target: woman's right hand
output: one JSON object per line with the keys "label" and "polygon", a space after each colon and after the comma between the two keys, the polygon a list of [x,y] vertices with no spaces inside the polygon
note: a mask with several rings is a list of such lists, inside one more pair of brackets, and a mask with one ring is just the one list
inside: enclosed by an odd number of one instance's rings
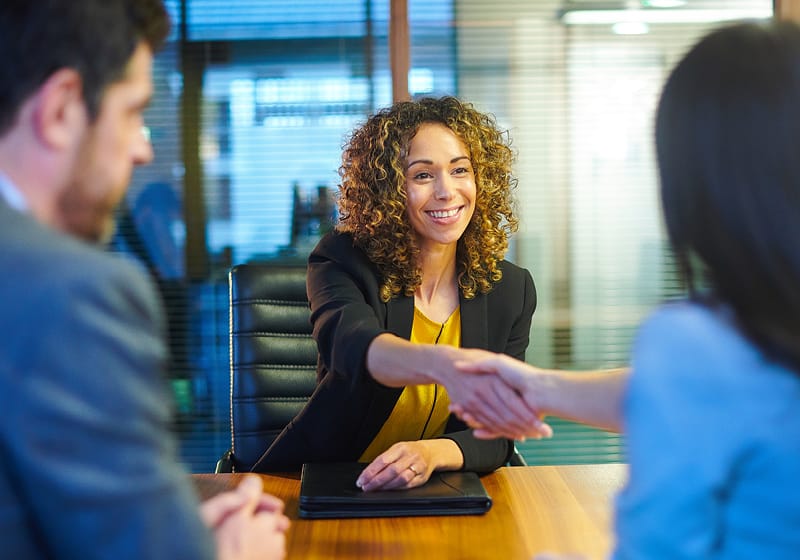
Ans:
{"label": "woman's right hand", "polygon": [[464,349],[445,345],[415,344],[390,333],[383,333],[372,340],[367,352],[367,367],[370,373],[378,382],[391,387],[420,384],[438,383],[446,387],[454,411],[468,414],[476,426],[490,429],[499,436],[515,439],[547,436],[548,432],[539,416],[539,411],[531,407],[522,396],[522,391],[499,375],[480,368],[469,369],[467,364],[482,362],[499,355],[476,349]]}
{"label": "woman's right hand", "polygon": [[472,427],[483,431],[476,434],[485,437],[506,437],[510,439],[522,440],[528,437],[539,438],[552,436],[551,428],[541,420],[540,413],[524,397],[523,391],[504,377],[486,367],[473,367],[474,363],[485,364],[487,357],[494,357],[499,355],[484,351],[472,349],[462,349],[442,346],[435,349],[445,355],[442,365],[437,365],[443,378],[440,382],[446,386],[451,403],[450,410],[464,419]]}
{"label": "woman's right hand", "polygon": [[[622,400],[630,372],[628,368],[582,371],[550,370],[536,367],[502,354],[496,354],[479,350],[469,350],[464,353],[465,359],[456,363],[456,367],[468,375],[486,375],[499,378],[511,388],[517,396],[527,404],[529,411],[533,410],[542,415],[551,415],[591,425],[605,430],[618,432],[622,431]],[[450,410],[475,429],[476,437],[488,438],[501,436],[515,438],[519,425],[497,423],[486,415],[480,404],[465,401],[453,403]],[[530,437],[549,437],[552,431],[538,416],[524,431]]]}

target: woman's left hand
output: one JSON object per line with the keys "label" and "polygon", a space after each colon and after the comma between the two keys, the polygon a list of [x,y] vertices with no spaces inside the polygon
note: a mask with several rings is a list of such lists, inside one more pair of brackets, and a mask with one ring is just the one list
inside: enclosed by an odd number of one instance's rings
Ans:
{"label": "woman's left hand", "polygon": [[434,457],[437,443],[444,442],[453,443],[449,440],[427,440],[419,441],[398,442],[376,458],[361,472],[356,483],[363,491],[402,489],[414,488],[426,483],[437,466]]}

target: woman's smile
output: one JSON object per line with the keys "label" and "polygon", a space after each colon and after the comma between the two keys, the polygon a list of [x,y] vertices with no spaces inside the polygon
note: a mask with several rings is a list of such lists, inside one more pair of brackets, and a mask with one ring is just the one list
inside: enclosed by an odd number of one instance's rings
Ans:
{"label": "woman's smile", "polygon": [[453,218],[457,218],[460,214],[464,206],[460,206],[454,208],[438,210],[429,210],[425,211],[435,222],[447,225],[454,222]]}

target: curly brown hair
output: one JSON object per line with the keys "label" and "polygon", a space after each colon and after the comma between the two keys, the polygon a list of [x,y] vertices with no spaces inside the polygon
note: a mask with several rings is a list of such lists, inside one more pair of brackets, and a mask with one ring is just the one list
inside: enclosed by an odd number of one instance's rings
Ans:
{"label": "curly brown hair", "polygon": [[411,297],[423,279],[417,262],[419,248],[407,215],[406,160],[410,143],[423,123],[441,123],[455,133],[466,146],[474,170],[477,194],[474,215],[457,245],[457,272],[459,286],[465,299],[473,298],[478,292],[487,293],[502,276],[499,264],[507,251],[509,235],[517,229],[518,220],[513,210],[512,191],[518,181],[510,172],[514,158],[507,132],[499,130],[493,116],[477,111],[471,104],[450,96],[399,102],[374,114],[364,125],[354,131],[345,146],[339,171],[342,180],[338,199],[339,219],[336,230],[349,233],[382,274],[381,299],[387,301],[401,293]]}

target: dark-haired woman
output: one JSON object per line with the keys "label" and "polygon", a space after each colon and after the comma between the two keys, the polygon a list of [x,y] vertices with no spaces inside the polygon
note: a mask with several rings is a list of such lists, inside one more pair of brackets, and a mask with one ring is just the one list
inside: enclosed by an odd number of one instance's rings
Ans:
{"label": "dark-haired woman", "polygon": [[[631,375],[594,372],[584,375],[539,370],[500,356],[487,357],[465,369],[499,374],[516,387],[538,411],[626,429],[630,479],[617,501],[617,543],[614,558],[751,559],[790,560],[798,557],[800,543],[800,313],[800,28],[790,23],[746,23],[716,30],[699,42],[675,68],[664,87],[656,118],[656,141],[663,211],[669,237],[692,293],[689,300],[660,308],[640,329],[633,351]],[[490,426],[483,425],[484,435],[494,435]]]}

